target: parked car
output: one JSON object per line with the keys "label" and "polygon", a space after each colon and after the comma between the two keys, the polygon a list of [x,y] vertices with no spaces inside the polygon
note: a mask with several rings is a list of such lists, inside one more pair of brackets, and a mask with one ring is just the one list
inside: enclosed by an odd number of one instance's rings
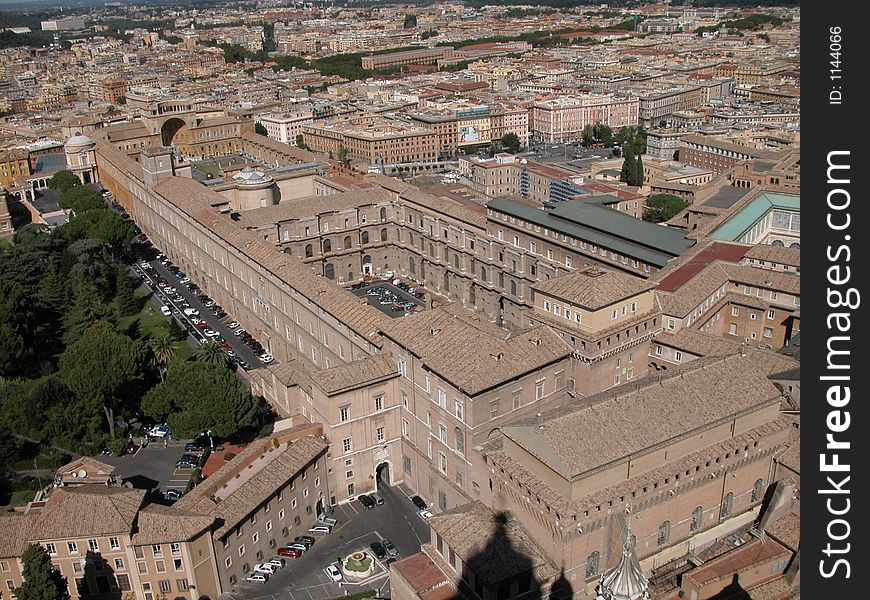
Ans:
{"label": "parked car", "polygon": [[189,461],[185,460],[180,460],[176,462],[176,468],[196,468],[196,463],[194,462]]}
{"label": "parked car", "polygon": [[238,322],[234,321],[231,321],[231,322],[227,324],[227,327],[231,329],[235,329],[239,327],[240,326]]}
{"label": "parked car", "polygon": [[414,495],[416,496],[411,497],[411,501],[421,510],[424,510],[428,508],[427,503],[418,495]]}
{"label": "parked car", "polygon": [[315,525],[308,529],[308,533],[327,534],[331,533],[332,527],[327,525],[321,524],[317,524],[319,525]]}
{"label": "parked car", "polygon": [[337,519],[329,517],[324,514],[319,515],[317,520],[318,524],[322,524],[327,525],[331,527],[336,525],[338,523]]}
{"label": "parked car", "polygon": [[340,582],[342,579],[342,573],[335,565],[331,564],[322,571],[333,581],[336,582]]}
{"label": "parked car", "polygon": [[180,459],[178,460],[182,460],[194,463],[198,463],[200,457],[196,455],[186,453],[186,454],[182,455]]}
{"label": "parked car", "polygon": [[398,555],[398,550],[390,540],[384,539],[382,543],[387,553],[387,555],[393,557]]}
{"label": "parked car", "polygon": [[295,549],[300,551],[303,552],[307,551],[309,547],[303,543],[299,542],[295,542],[287,545],[288,548]]}
{"label": "parked car", "polygon": [[363,494],[357,497],[360,502],[367,510],[372,508],[376,505],[374,500],[370,496]]}
{"label": "parked car", "polygon": [[286,563],[285,559],[278,557],[272,557],[265,563],[272,565],[275,569],[279,569],[284,567]]}
{"label": "parked car", "polygon": [[375,492],[370,494],[371,499],[375,502],[376,505],[383,505],[385,501],[384,501],[383,497],[378,494],[378,493]]}
{"label": "parked car", "polygon": [[274,573],[276,569],[275,567],[268,563],[259,563],[254,565],[253,570],[256,573],[265,573],[270,575]]}
{"label": "parked car", "polygon": [[301,557],[304,552],[294,548],[285,547],[277,549],[277,553],[282,556],[287,556],[295,558]]}
{"label": "parked car", "polygon": [[434,515],[428,510],[423,509],[425,510],[420,510],[418,513],[421,518],[425,520]]}
{"label": "parked car", "polygon": [[264,363],[265,364],[269,364],[274,361],[274,357],[267,353],[265,354],[264,354],[259,357],[260,361]]}
{"label": "parked car", "polygon": [[381,542],[374,542],[370,544],[371,551],[375,554],[378,559],[384,559],[387,555],[386,550]]}
{"label": "parked car", "polygon": [[166,424],[160,424],[152,427],[148,432],[149,435],[155,437],[162,438],[171,436],[171,432]]}
{"label": "parked car", "polygon": [[219,336],[219,332],[211,329],[204,329],[203,334],[209,337],[215,337]]}
{"label": "parked car", "polygon": [[262,583],[266,583],[269,578],[269,573],[252,573],[246,577],[246,581],[253,582]]}
{"label": "parked car", "polygon": [[315,543],[315,538],[308,536],[298,536],[294,538],[294,543],[300,543],[305,544],[309,547]]}
{"label": "parked car", "polygon": [[193,308],[185,308],[184,311],[183,311],[185,315],[190,316],[197,316],[200,314],[198,310]]}
{"label": "parked car", "polygon": [[163,315],[168,317],[172,315],[171,309],[166,306],[162,306],[160,310]]}

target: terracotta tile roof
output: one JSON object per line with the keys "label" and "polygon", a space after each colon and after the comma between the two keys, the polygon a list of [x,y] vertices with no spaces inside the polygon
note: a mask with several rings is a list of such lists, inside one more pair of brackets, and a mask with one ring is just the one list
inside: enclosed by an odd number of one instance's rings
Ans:
{"label": "terracotta tile roof", "polygon": [[311,376],[315,384],[320,389],[328,396],[383,380],[398,376],[396,363],[392,357],[386,354],[377,354],[349,363],[340,365],[320,371],[311,371]]}
{"label": "terracotta tile roof", "polygon": [[749,249],[743,258],[759,260],[780,265],[796,266],[800,266],[800,249],[781,246],[775,246],[767,244],[758,244]]}
{"label": "terracotta tile roof", "polygon": [[800,296],[800,276],[795,273],[777,271],[745,265],[722,264],[723,267],[731,280],[736,283],[745,284],[795,295]]}
{"label": "terracotta tile roof", "polygon": [[464,392],[472,396],[539,368],[570,356],[573,349],[548,327],[537,327],[510,338],[509,333],[473,312],[455,305],[449,305],[393,321],[381,330],[383,334],[422,359],[427,367]]}
{"label": "terracotta tile roof", "polygon": [[217,540],[234,528],[280,488],[291,480],[310,463],[326,451],[328,443],[325,439],[306,436],[292,443],[250,477],[246,482],[221,499],[223,487],[231,483],[239,466],[251,463],[261,455],[273,450],[272,438],[258,440],[208,478],[182,497],[173,507],[192,513],[206,515],[219,519],[223,523],[213,534]]}
{"label": "terracotta tile roof", "polygon": [[147,491],[129,488],[102,486],[85,486],[74,488],[62,488],[54,491],[43,509],[36,517],[29,539],[36,541],[84,537],[96,537],[102,535],[132,533],[137,514],[142,504]]}
{"label": "terracotta tile roof", "polygon": [[657,288],[656,293],[664,314],[683,318],[691,312],[701,303],[730,281],[728,273],[723,267],[721,261],[715,261],[707,266],[677,289],[672,292],[663,291]]}
{"label": "terracotta tile roof", "polygon": [[[674,333],[668,332],[660,333],[655,339],[656,343],[683,351],[698,356],[715,356],[738,353],[742,345],[733,341],[725,340],[707,333],[687,328],[683,328]],[[770,376],[800,368],[800,362],[776,352],[760,350],[747,347],[744,349],[757,367]]]}
{"label": "terracotta tile roof", "polygon": [[[520,483],[561,515],[577,515],[620,497],[628,496],[645,486],[649,487],[679,473],[729,452],[735,452],[786,427],[785,420],[777,419],[717,444],[706,447],[698,451],[667,462],[606,487],[587,494],[572,501],[555,490],[505,452],[499,440],[492,440],[486,443],[486,459],[497,467],[502,468]],[[646,498],[640,495],[634,502],[639,503],[644,502]]]}
{"label": "terracotta tile roof", "polygon": [[554,416],[546,415],[543,426],[529,425],[513,425],[502,428],[502,433],[564,477],[570,479],[585,476],[605,466],[647,451],[660,444],[673,442],[698,429],[711,427],[769,404],[779,402],[780,392],[750,358],[733,355],[726,357],[700,358],[668,371],[663,375],[651,375],[590,397],[591,406]]}
{"label": "terracotta tile roof", "polygon": [[311,217],[317,215],[381,203],[388,204],[391,197],[387,191],[379,189],[368,190],[357,190],[326,196],[313,196],[285,201],[276,205],[244,211],[240,213],[238,224],[242,227],[248,229]]}
{"label": "terracotta tile roof", "polygon": [[439,196],[426,192],[414,186],[390,177],[382,175],[372,175],[369,180],[383,188],[388,190],[410,203],[453,217],[475,227],[483,229],[486,225],[486,213],[470,208],[463,203],[449,197]]}
{"label": "terracotta tile roof", "polygon": [[793,586],[783,576],[776,579],[751,588],[747,591],[751,600],[800,600],[800,584]]}
{"label": "terracotta tile roof", "polygon": [[589,267],[589,268],[572,272],[552,279],[534,284],[534,289],[546,293],[591,310],[596,310],[640,294],[656,287],[656,283],[644,280],[612,270]]}
{"label": "terracotta tile roof", "polygon": [[546,580],[557,572],[556,567],[525,529],[518,521],[496,513],[477,500],[429,518],[428,524],[461,558],[478,579],[486,585],[493,585],[532,570],[539,580]]}
{"label": "terracotta tile roof", "polygon": [[193,538],[214,524],[216,518],[187,512],[174,507],[166,507],[161,505],[153,504],[141,510],[138,515],[138,530],[132,537],[132,544],[137,545],[145,545],[187,541]]}
{"label": "terracotta tile roof", "polygon": [[301,163],[313,162],[325,167],[332,165],[322,156],[316,153],[298,148],[249,131],[241,134],[241,138],[247,142],[266,147],[272,150],[285,155]]}
{"label": "terracotta tile roof", "polygon": [[801,520],[799,515],[794,513],[788,513],[766,528],[765,532],[779,542],[793,551],[797,551],[800,545],[800,528]]}
{"label": "terracotta tile roof", "polygon": [[760,562],[769,560],[777,557],[786,558],[793,554],[790,550],[774,540],[769,539],[764,542],[754,539],[749,542],[730,551],[683,575],[691,581],[701,585],[709,584],[718,580],[725,582],[731,579],[733,574],[750,568]]}
{"label": "terracotta tile roof", "polygon": [[435,564],[427,554],[422,552],[396,562],[391,567],[399,572],[418,595],[432,590],[438,587],[445,587],[455,593],[456,589],[451,586],[450,582],[441,570]]}
{"label": "terracotta tile roof", "polygon": [[[58,468],[57,473],[64,481],[72,483],[104,483],[112,478],[116,467],[89,457],[80,457]],[[83,470],[87,477],[83,478],[79,477]]]}
{"label": "terracotta tile roof", "polygon": [[28,541],[31,537],[30,532],[35,520],[35,515],[25,514],[21,512],[11,511],[6,513],[0,513],[0,558],[5,558],[20,557],[27,545]]}

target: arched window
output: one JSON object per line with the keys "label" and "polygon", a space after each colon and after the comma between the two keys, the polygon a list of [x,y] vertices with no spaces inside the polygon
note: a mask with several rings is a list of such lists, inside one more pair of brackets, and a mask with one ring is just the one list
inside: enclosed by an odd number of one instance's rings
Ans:
{"label": "arched window", "polygon": [[313,256],[313,247],[311,244],[307,244],[304,250],[304,254],[306,258],[309,258]]}
{"label": "arched window", "polygon": [[413,257],[409,257],[409,271],[412,273],[416,273],[416,269],[415,264]]}
{"label": "arched window", "polygon": [[455,254],[453,258],[454,266],[455,269],[459,270],[460,268],[460,259],[458,254]]}
{"label": "arched window", "polygon": [[352,240],[350,236],[345,236],[344,241],[344,249],[350,249],[352,246]]}
{"label": "arched window", "polygon": [[331,240],[327,239],[323,241],[323,253],[327,253],[332,251],[331,244]]}
{"label": "arched window", "polygon": [[734,493],[730,492],[724,496],[721,507],[720,512],[720,520],[723,520],[730,516],[732,507],[733,499],[733,494]]}
{"label": "arched window", "polygon": [[380,208],[380,220],[382,221],[386,221],[387,217],[387,212],[385,207],[381,207],[383,208]]}
{"label": "arched window", "polygon": [[702,522],[703,512],[703,508],[700,506],[694,509],[691,516],[690,527],[690,531],[693,532],[697,531],[701,528]]}
{"label": "arched window", "polygon": [[445,292],[449,292],[450,288],[449,276],[447,272],[445,272],[443,276],[443,279],[442,288]]}
{"label": "arched window", "polygon": [[599,565],[600,554],[598,551],[594,551],[587,557],[586,564],[586,569],[585,574],[586,578],[590,578],[594,576],[598,573]]}
{"label": "arched window", "polygon": [[753,489],[751,497],[751,502],[755,502],[760,501],[764,483],[762,479],[758,479],[755,483]]}
{"label": "arched window", "polygon": [[511,295],[516,296],[517,294],[517,286],[516,282],[512,280],[510,283],[510,291]]}
{"label": "arched window", "polygon": [[369,242],[369,233],[365,231],[364,230],[361,234],[361,243],[364,244],[368,244]]}
{"label": "arched window", "polygon": [[372,260],[371,256],[369,255],[364,255],[363,260],[363,264],[371,264]]}
{"label": "arched window", "polygon": [[383,228],[380,232],[380,240],[383,241],[387,241],[388,237],[387,229]]}
{"label": "arched window", "polygon": [[657,541],[657,545],[660,546],[667,544],[669,537],[670,525],[669,521],[664,521],[660,526],[658,530]]}
{"label": "arched window", "polygon": [[288,247],[286,248],[285,248],[283,252],[288,255],[292,255],[292,248]]}
{"label": "arched window", "polygon": [[481,267],[480,272],[480,274],[481,280],[485,282],[488,281],[487,275],[487,271],[485,267]]}
{"label": "arched window", "polygon": [[324,276],[332,281],[335,277],[335,269],[333,263],[327,263],[324,268]]}
{"label": "arched window", "polygon": [[477,304],[476,303],[476,294],[474,285],[471,285],[469,289],[469,303],[473,305]]}
{"label": "arched window", "polygon": [[457,427],[455,430],[455,445],[456,451],[460,453],[460,454],[464,454],[464,435],[461,429]]}
{"label": "arched window", "polygon": [[799,249],[800,249],[800,243],[796,242],[794,242],[789,245],[790,248]]}
{"label": "arched window", "polygon": [[409,233],[409,244],[413,246],[415,245],[414,237],[413,233]]}
{"label": "arched window", "polygon": [[784,243],[780,240],[774,240],[770,245],[782,247],[784,246]]}
{"label": "arched window", "polygon": [[430,243],[429,246],[429,253],[431,256],[435,256],[435,251],[434,244]]}

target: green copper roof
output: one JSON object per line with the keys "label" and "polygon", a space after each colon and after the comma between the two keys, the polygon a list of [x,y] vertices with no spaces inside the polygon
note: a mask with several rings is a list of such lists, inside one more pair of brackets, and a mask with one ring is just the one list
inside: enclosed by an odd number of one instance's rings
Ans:
{"label": "green copper roof", "polygon": [[773,208],[796,211],[800,211],[800,197],[796,195],[789,195],[766,192],[762,192],[739,210],[711,233],[710,237],[714,239],[733,241],[738,240]]}

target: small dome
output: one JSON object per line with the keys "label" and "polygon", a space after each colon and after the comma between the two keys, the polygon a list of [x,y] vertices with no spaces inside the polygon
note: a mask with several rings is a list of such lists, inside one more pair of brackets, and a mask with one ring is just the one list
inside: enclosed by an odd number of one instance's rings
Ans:
{"label": "small dome", "polygon": [[246,166],[238,173],[231,178],[238,184],[251,185],[264,184],[272,181],[272,178],[263,172],[256,170],[250,166]]}
{"label": "small dome", "polygon": [[79,133],[72,137],[66,142],[65,147],[81,147],[90,145],[94,145],[95,143],[92,139]]}

